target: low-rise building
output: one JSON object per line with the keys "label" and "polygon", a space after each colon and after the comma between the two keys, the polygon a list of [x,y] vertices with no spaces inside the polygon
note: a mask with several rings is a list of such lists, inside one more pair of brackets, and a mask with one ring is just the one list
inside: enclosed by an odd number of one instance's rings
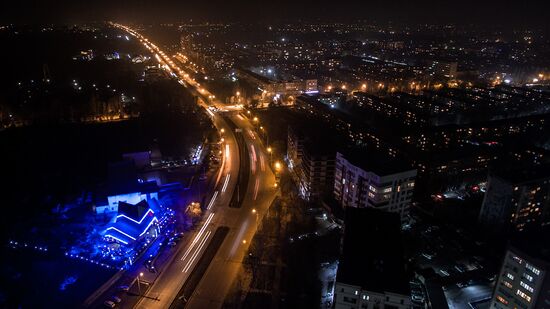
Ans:
{"label": "low-rise building", "polygon": [[94,205],[94,210],[96,214],[117,212],[120,201],[131,204],[137,204],[144,200],[149,202],[153,199],[158,200],[158,194],[159,188],[155,180],[151,181],[142,181],[138,178],[133,161],[121,161],[110,165],[109,170],[108,182],[105,187],[99,190]]}
{"label": "low-rise building", "polygon": [[106,229],[104,237],[108,239],[125,245],[129,245],[138,240],[147,237],[156,238],[158,235],[158,230],[155,228],[159,221],[156,216],[154,211],[145,200],[143,200],[134,205],[129,203],[123,202],[118,203],[118,214],[115,219],[115,221]]}

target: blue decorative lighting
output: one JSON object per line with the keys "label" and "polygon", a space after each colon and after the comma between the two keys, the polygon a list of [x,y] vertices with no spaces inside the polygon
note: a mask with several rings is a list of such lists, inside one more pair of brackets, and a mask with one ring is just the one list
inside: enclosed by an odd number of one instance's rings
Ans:
{"label": "blue decorative lighting", "polygon": [[136,221],[136,220],[127,216],[123,214],[121,214],[117,215],[117,219],[121,217],[124,217],[140,225],[148,214],[150,213],[154,214],[153,210],[151,209],[149,209],[143,216],[140,220],[141,221]]}

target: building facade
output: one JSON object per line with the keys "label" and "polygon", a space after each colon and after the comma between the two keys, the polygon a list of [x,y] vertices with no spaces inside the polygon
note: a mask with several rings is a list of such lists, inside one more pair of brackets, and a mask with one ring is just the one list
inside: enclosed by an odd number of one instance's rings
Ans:
{"label": "building facade", "polygon": [[513,173],[489,174],[487,187],[479,218],[479,223],[483,226],[495,231],[500,231],[510,229],[520,232],[529,227],[538,227],[550,224],[550,175],[544,172],[545,168],[541,168],[533,173],[526,171],[519,173]]}
{"label": "building facade", "polygon": [[536,257],[526,253],[519,249],[511,246],[506,253],[501,269],[492,299],[490,308],[500,309],[511,308],[521,308],[525,309],[538,308],[550,308],[550,279],[547,274],[550,265],[548,260],[543,259],[539,256]]}
{"label": "building facade", "polygon": [[408,215],[414,189],[416,174],[416,169],[409,168],[401,170],[397,169],[382,169],[375,166],[379,163],[367,162],[367,166],[370,165],[374,168],[369,168],[359,162],[355,162],[348,158],[343,154],[339,152],[336,155],[336,162],[334,184],[334,197],[343,208],[351,207],[360,208],[374,208],[399,214],[403,221]]}
{"label": "building facade", "polygon": [[334,291],[334,309],[381,309],[385,308],[398,309],[412,308],[409,282],[405,269],[399,215],[369,208],[347,208],[345,216],[343,250],[338,267]]}
{"label": "building facade", "polygon": [[287,145],[287,154],[286,159],[295,181],[298,185],[300,196],[306,200],[312,200],[322,196],[323,194],[331,192],[334,179],[335,155],[335,151],[330,143],[325,143],[309,139],[308,136],[299,130],[289,127]]}

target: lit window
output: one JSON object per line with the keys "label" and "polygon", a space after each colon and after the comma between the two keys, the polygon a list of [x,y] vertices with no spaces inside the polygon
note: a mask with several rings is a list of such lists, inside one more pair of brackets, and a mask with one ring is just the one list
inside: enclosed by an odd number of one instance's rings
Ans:
{"label": "lit window", "polygon": [[526,264],[526,268],[532,271],[534,274],[539,275],[540,275],[540,270],[539,270],[533,266],[529,264]]}
{"label": "lit window", "polygon": [[518,289],[516,293],[518,295],[523,298],[529,302],[531,301],[531,297],[525,293]]}
{"label": "lit window", "polygon": [[523,262],[523,260],[517,256],[514,256],[512,257],[514,261],[515,261],[519,264],[522,264]]}
{"label": "lit window", "polygon": [[509,303],[507,300],[502,297],[503,296],[498,295],[496,298],[498,301],[506,305]]}
{"label": "lit window", "polygon": [[532,293],[533,293],[534,289],[530,286],[522,281],[520,281],[520,286],[527,290],[528,291]]}
{"label": "lit window", "polygon": [[531,282],[533,282],[533,280],[534,278],[528,274],[526,273],[525,273],[521,276]]}
{"label": "lit window", "polygon": [[512,288],[512,284],[506,281],[503,281],[503,284],[507,287],[511,289]]}
{"label": "lit window", "polygon": [[508,273],[507,272],[506,277],[512,280],[514,280],[514,276],[512,274]]}

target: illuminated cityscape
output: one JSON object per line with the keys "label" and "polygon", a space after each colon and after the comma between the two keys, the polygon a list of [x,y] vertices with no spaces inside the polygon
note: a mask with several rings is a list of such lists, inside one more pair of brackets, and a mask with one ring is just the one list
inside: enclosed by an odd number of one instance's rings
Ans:
{"label": "illuminated cityscape", "polygon": [[0,14],[3,69],[0,96],[0,133],[3,206],[0,308],[267,308],[440,309],[546,308],[550,307],[550,52],[550,5],[546,3],[503,3],[498,1],[443,3],[431,0],[380,2],[280,1],[276,2],[98,1],[83,3],[23,0],[5,7]]}

